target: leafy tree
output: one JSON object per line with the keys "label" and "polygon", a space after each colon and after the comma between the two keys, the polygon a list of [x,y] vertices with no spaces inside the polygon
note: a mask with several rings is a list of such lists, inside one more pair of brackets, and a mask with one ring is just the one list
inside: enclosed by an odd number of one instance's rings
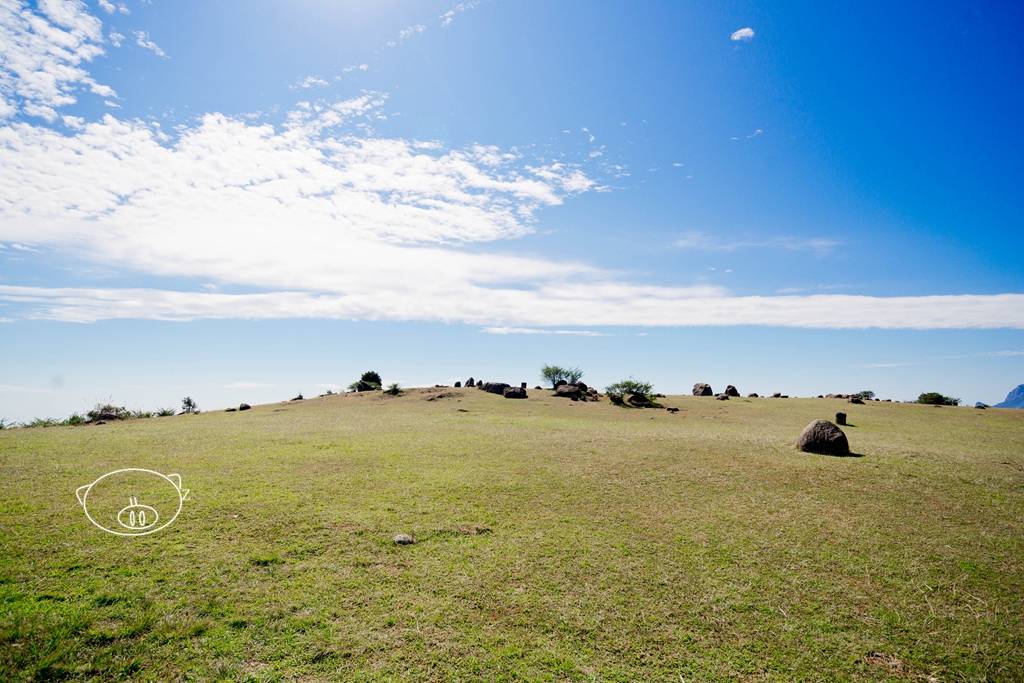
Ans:
{"label": "leafy tree", "polygon": [[868,390],[863,390],[854,394],[853,393],[853,397],[859,398],[863,400],[870,400],[874,399],[876,395],[874,391]]}
{"label": "leafy tree", "polygon": [[200,412],[197,403],[190,397],[186,396],[186,397],[182,399],[182,408],[181,412],[184,414],[195,414]]}
{"label": "leafy tree", "polygon": [[937,405],[956,406],[960,404],[960,399],[958,398],[949,397],[937,392],[926,392],[919,395],[917,402],[922,404]]}
{"label": "leafy tree", "polygon": [[550,382],[553,388],[557,386],[559,382],[576,383],[583,377],[584,373],[579,367],[574,367],[564,368],[560,366],[552,365],[543,365],[541,372],[541,376],[545,381]]}
{"label": "leafy tree", "polygon": [[370,370],[362,373],[361,378],[348,386],[348,390],[358,392],[381,390],[382,386],[382,379],[378,372]]}
{"label": "leafy tree", "polygon": [[388,387],[385,393],[389,394],[393,396],[397,396],[402,393],[402,389],[398,383],[391,383]]}

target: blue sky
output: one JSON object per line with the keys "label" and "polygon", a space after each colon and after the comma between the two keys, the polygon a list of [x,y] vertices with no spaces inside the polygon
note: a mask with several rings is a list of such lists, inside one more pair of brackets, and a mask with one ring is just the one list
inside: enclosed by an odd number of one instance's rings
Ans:
{"label": "blue sky", "polygon": [[598,386],[634,374],[671,393],[700,382],[803,395],[868,388],[900,400],[930,389],[993,403],[1024,378],[1024,238],[1019,215],[1023,55],[1013,31],[1024,11],[1014,4],[753,3],[469,2],[7,2],[0,5],[0,418],[69,414],[107,398],[135,407],[171,406],[188,392],[206,408],[314,394],[346,384],[369,366],[404,384],[433,384],[470,376],[534,383],[541,363],[581,364]]}

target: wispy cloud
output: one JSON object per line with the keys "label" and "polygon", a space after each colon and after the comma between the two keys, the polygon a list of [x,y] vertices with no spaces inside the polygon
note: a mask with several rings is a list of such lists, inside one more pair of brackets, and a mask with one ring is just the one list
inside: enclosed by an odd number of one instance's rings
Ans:
{"label": "wispy cloud", "polygon": [[764,238],[741,238],[737,239],[723,238],[700,231],[690,231],[674,241],[673,246],[677,248],[707,251],[716,251],[729,252],[744,249],[781,249],[791,251],[809,251],[821,254],[827,254],[842,244],[838,241],[819,237],[810,238],[790,236],[780,236]]}
{"label": "wispy cloud", "polygon": [[511,327],[485,327],[481,331],[488,334],[505,335],[560,335],[571,336],[600,337],[609,336],[605,333],[588,330],[563,330],[539,328]]}
{"label": "wispy cloud", "polygon": [[324,87],[330,84],[325,80],[317,76],[310,75],[303,78],[291,86],[292,89],[309,89],[319,87]]}
{"label": "wispy cloud", "polygon": [[476,8],[479,4],[479,0],[466,0],[468,1],[458,3],[439,17],[440,24],[443,28],[451,25],[457,16],[462,13]]}
{"label": "wispy cloud", "polygon": [[415,36],[423,33],[427,29],[426,25],[419,24],[406,27],[400,30],[396,39],[386,42],[387,47],[395,47]]}
{"label": "wispy cloud", "polygon": [[755,36],[755,31],[750,27],[744,27],[735,31],[730,35],[730,39],[734,42],[750,42]]}
{"label": "wispy cloud", "polygon": [[169,59],[169,55],[158,45],[152,40],[146,31],[137,30],[137,31],[132,32],[136,39],[136,45],[144,49],[151,51],[159,57]]}
{"label": "wispy cloud", "polygon": [[128,7],[122,2],[116,4],[108,0],[98,0],[99,7],[108,14],[113,14],[116,12],[127,15],[131,12]]}

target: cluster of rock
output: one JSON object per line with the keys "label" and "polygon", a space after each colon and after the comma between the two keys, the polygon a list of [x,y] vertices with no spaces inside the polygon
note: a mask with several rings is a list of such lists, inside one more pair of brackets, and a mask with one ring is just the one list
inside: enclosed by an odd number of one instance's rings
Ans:
{"label": "cluster of rock", "polygon": [[467,388],[474,386],[480,390],[499,395],[511,399],[523,399],[528,398],[525,381],[518,387],[514,387],[507,383],[476,381],[471,377],[466,384]]}
{"label": "cluster of rock", "polygon": [[554,396],[559,397],[568,398],[574,401],[599,401],[599,395],[596,389],[582,382],[570,383],[564,380],[559,380],[555,386]]}
{"label": "cluster of rock", "polygon": [[728,400],[732,397],[740,397],[740,394],[734,385],[728,385],[722,393],[716,394],[708,383],[697,383],[693,385],[692,392],[693,396],[714,396],[719,400]]}

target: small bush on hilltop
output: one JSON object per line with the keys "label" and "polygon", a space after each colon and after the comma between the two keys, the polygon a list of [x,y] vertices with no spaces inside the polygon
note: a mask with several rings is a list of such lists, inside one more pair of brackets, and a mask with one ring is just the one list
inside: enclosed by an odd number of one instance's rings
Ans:
{"label": "small bush on hilltop", "polygon": [[917,402],[923,404],[936,405],[957,406],[961,403],[959,398],[949,397],[937,392],[927,392],[919,395]]}
{"label": "small bush on hilltop", "polygon": [[578,367],[574,367],[564,368],[560,366],[550,365],[544,365],[541,372],[541,376],[545,381],[550,382],[553,388],[561,381],[572,384],[576,383],[584,376],[584,372]]}
{"label": "small bush on hilltop", "polygon": [[155,416],[160,417],[172,416],[175,414],[175,410],[172,408],[161,408],[155,411]]}
{"label": "small bush on hilltop", "polygon": [[874,399],[876,395],[874,391],[868,390],[862,390],[862,391],[852,394],[851,397],[859,398],[863,400],[870,400]]}
{"label": "small bush on hilltop", "polygon": [[182,399],[182,403],[181,414],[198,414],[200,411],[196,402],[191,397],[187,396]]}
{"label": "small bush on hilltop", "polygon": [[382,389],[382,377],[375,371],[366,371],[361,375],[360,379],[348,386],[348,390],[356,392],[375,391]]}
{"label": "small bush on hilltop", "polygon": [[393,396],[397,396],[402,393],[402,389],[398,383],[391,383],[388,387],[385,393]]}
{"label": "small bush on hilltop", "polygon": [[102,404],[97,403],[92,410],[88,411],[86,415],[90,421],[100,421],[121,420],[130,418],[131,414],[129,410],[122,406],[116,406],[110,403]]}
{"label": "small bush on hilltop", "polygon": [[613,403],[622,404],[624,396],[628,395],[641,396],[649,400],[652,398],[653,389],[652,384],[640,381],[630,378],[610,385],[605,388],[605,392]]}

